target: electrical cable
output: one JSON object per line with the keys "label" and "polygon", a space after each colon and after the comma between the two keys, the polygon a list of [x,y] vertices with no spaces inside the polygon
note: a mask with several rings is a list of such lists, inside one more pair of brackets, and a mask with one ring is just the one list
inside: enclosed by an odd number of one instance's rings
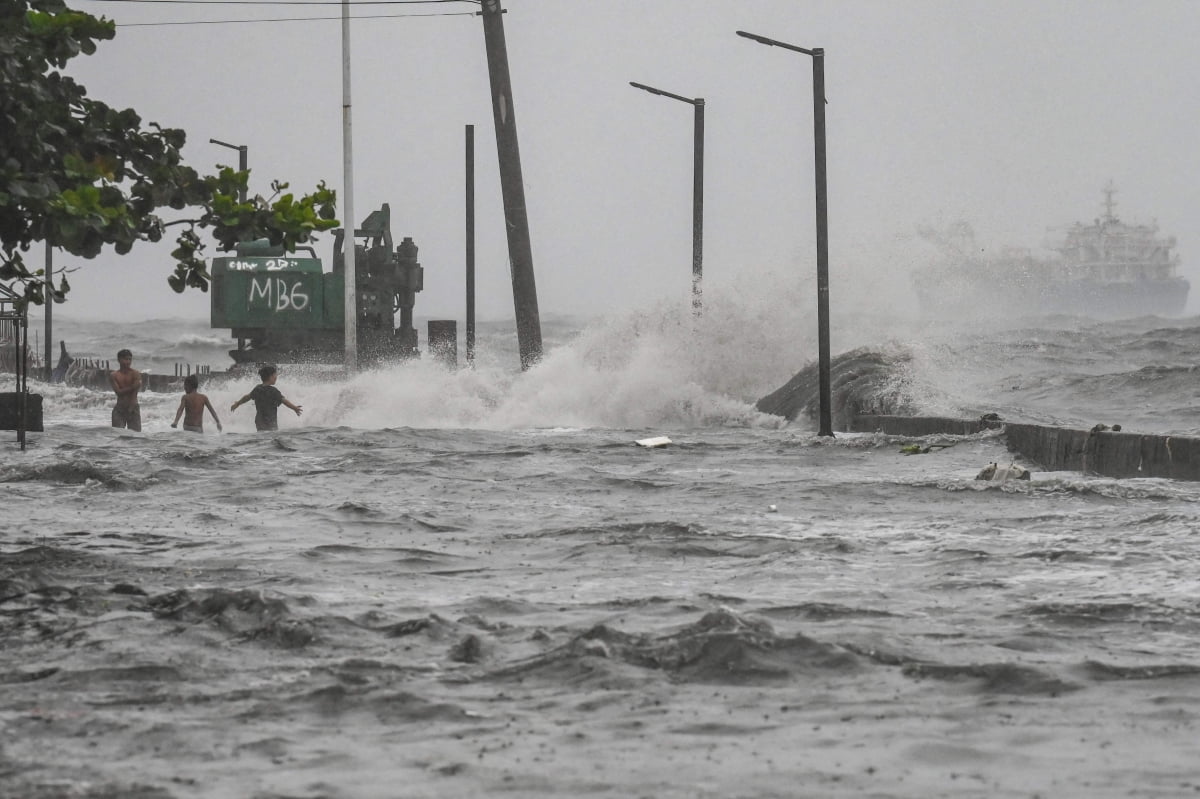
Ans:
{"label": "electrical cable", "polygon": [[[90,0],[101,3],[166,3],[178,5],[236,5],[289,6],[293,7],[343,5],[342,0]],[[339,17],[304,17],[282,18],[173,21],[130,23],[116,23],[117,28],[195,25],[290,22],[339,20]],[[354,5],[418,5],[460,3],[480,5],[481,0],[352,0]],[[476,12],[440,12],[363,15],[351,16],[350,19],[388,19],[412,17],[475,16]]]}
{"label": "electrical cable", "polygon": [[[342,0],[91,0],[92,2],[113,3],[117,2],[128,3],[162,3],[176,5],[283,5],[300,6],[343,5]],[[352,0],[352,5],[410,5],[423,4],[470,3],[476,5],[480,5],[480,0]]]}
{"label": "electrical cable", "polygon": [[[250,23],[279,22],[317,21],[341,20],[341,16],[331,17],[268,18],[260,19],[197,20],[189,21],[134,23],[116,23],[116,27],[122,28],[160,26],[173,26]],[[364,15],[350,17],[351,20],[368,19],[425,18],[430,17],[475,16],[475,12],[443,12],[435,13]]]}

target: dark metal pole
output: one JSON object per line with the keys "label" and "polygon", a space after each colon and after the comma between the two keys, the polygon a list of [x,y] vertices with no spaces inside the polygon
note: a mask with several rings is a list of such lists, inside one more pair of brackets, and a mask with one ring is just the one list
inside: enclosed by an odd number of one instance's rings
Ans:
{"label": "dark metal pole", "polygon": [[518,339],[522,369],[528,369],[542,358],[542,342],[531,246],[506,45],[504,35],[500,0],[482,0],[482,11],[500,174],[510,261]]}
{"label": "dark metal pole", "polygon": [[[239,158],[239,171],[244,172],[248,171],[248,146],[244,145],[238,146]],[[239,193],[239,202],[244,205],[247,200],[247,188],[242,188]]]}
{"label": "dark metal pole", "polygon": [[22,452],[26,449],[26,434],[28,426],[27,414],[28,408],[28,305],[24,305],[20,320],[20,329],[19,334],[14,336],[18,342],[18,354],[17,367],[19,371],[17,378],[17,395],[19,408],[18,436]]}
{"label": "dark metal pole", "polygon": [[465,125],[465,163],[466,179],[465,183],[466,207],[465,211],[466,269],[466,323],[465,338],[466,360],[469,367],[474,367],[475,334],[475,187],[474,164],[474,125]]}
{"label": "dark metal pole", "polygon": [[704,136],[704,114],[705,102],[703,98],[689,98],[640,83],[631,81],[630,85],[656,95],[668,97],[692,105],[694,109],[694,158],[693,181],[693,257],[692,280],[692,304],[694,314],[699,315],[702,309],[702,286],[703,210]]}
{"label": "dark metal pole", "polygon": [[814,126],[818,284],[818,313],[819,405],[819,436],[832,436],[830,358],[828,255],[826,141],[825,131],[824,48],[807,49],[744,31],[736,31],[738,35],[769,46],[776,46],[811,56],[813,60],[813,88]]}
{"label": "dark metal pole", "polygon": [[45,379],[48,384],[51,379],[53,370],[52,357],[52,347],[53,269],[52,246],[48,240],[45,247],[45,266],[44,275],[45,283],[44,287],[45,295],[44,299],[45,317]]}
{"label": "dark metal pole", "polygon": [[829,318],[828,229],[828,215],[824,76],[824,52],[822,48],[814,48],[812,52],[816,199],[818,317],[819,337],[819,379],[820,405],[819,436],[833,436],[831,413],[830,335]]}
{"label": "dark metal pole", "polygon": [[[239,154],[239,171],[244,172],[248,170],[248,146],[244,145],[234,145],[214,138],[210,138],[210,143],[216,144],[227,148],[237,150]],[[242,205],[247,201],[247,190],[244,188],[239,191],[239,201]]]}
{"label": "dark metal pole", "polygon": [[694,100],[694,175],[693,198],[693,263],[692,296],[693,312],[698,315],[702,309],[702,291],[703,207],[704,162],[704,120],[705,102],[701,97]]}

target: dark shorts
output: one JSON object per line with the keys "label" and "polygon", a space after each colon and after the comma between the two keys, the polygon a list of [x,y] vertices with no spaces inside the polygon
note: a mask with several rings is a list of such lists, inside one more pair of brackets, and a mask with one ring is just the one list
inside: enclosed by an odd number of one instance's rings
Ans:
{"label": "dark shorts", "polygon": [[112,427],[119,428],[127,428],[137,432],[141,431],[140,407],[136,404],[132,406],[124,406],[118,405],[113,407],[111,421]]}
{"label": "dark shorts", "polygon": [[188,432],[203,433],[203,425],[192,425],[184,424],[182,428],[183,430]]}

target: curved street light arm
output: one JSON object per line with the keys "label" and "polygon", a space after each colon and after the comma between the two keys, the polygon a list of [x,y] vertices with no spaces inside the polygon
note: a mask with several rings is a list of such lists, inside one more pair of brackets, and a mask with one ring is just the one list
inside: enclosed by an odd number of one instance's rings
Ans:
{"label": "curved street light arm", "polygon": [[669,92],[651,87],[643,84],[631,81],[630,85],[656,95],[668,97],[693,105],[703,104],[703,99],[699,98],[689,98]]}
{"label": "curved street light arm", "polygon": [[757,42],[769,46],[776,46],[813,56],[818,56],[823,55],[823,50],[819,48],[815,49],[808,49],[793,45],[777,40],[743,31],[736,31],[737,35]]}

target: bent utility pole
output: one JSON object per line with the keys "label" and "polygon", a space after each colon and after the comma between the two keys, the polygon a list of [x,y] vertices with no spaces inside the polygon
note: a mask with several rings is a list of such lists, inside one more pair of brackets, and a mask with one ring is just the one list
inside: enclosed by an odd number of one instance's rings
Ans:
{"label": "bent utility pole", "polygon": [[528,369],[542,358],[542,343],[530,238],[506,45],[504,35],[500,0],[482,0],[482,10],[485,44],[490,81],[501,185],[510,262],[518,340],[522,369]]}

